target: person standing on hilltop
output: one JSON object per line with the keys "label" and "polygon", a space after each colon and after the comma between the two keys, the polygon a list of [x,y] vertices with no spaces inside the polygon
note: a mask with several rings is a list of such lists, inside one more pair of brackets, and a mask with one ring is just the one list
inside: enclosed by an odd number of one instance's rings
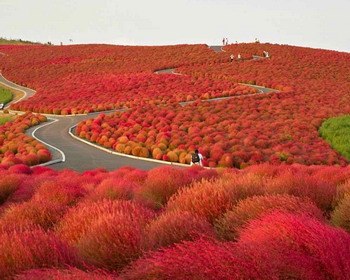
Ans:
{"label": "person standing on hilltop", "polygon": [[203,162],[202,164],[203,159],[203,155],[200,153],[199,152],[197,148],[195,151],[196,152],[192,154],[191,164],[190,164],[191,166],[195,164],[196,165],[203,166]]}
{"label": "person standing on hilltop", "polygon": [[225,46],[226,39],[224,37],[222,41],[223,42],[223,46]]}

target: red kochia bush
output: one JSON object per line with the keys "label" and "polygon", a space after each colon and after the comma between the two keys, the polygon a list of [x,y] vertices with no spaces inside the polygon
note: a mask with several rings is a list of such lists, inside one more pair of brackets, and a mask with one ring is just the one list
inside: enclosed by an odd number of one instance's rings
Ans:
{"label": "red kochia bush", "polygon": [[0,219],[0,224],[7,225],[15,224],[18,227],[22,225],[25,226],[29,224],[33,224],[41,227],[46,230],[52,227],[63,215],[66,209],[66,207],[57,204],[50,201],[40,200],[32,200],[24,203],[11,206],[4,212]]}
{"label": "red kochia bush", "polygon": [[214,222],[218,217],[234,207],[238,201],[247,197],[262,193],[262,182],[260,178],[249,175],[243,175],[243,176],[232,174],[227,174],[227,176],[217,180],[208,181],[204,180],[200,182],[195,182],[191,187],[182,189],[175,195],[171,197],[166,208],[168,212],[177,210],[182,211],[188,211],[204,217],[210,222]]}
{"label": "red kochia bush", "polygon": [[206,236],[214,238],[216,236],[212,226],[207,222],[205,218],[196,215],[188,212],[183,212],[173,211],[175,212],[165,213],[149,223],[145,230],[143,241],[143,247],[146,249],[156,249],[169,246],[182,241],[189,241],[197,239],[201,237]]}
{"label": "red kochia bush", "polygon": [[80,204],[78,207],[71,209],[61,221],[57,227],[57,231],[60,236],[71,244],[77,249],[80,256],[86,261],[99,267],[111,270],[117,270],[125,265],[132,260],[138,258],[141,254],[141,248],[140,244],[142,231],[147,222],[153,217],[153,212],[136,204],[129,201],[116,201],[104,200],[93,203],[89,202]]}
{"label": "red kochia bush", "polygon": [[5,202],[8,197],[17,190],[21,182],[21,180],[19,176],[8,174],[0,174],[1,177],[0,182],[0,205]]}
{"label": "red kochia bush", "polygon": [[275,212],[258,219],[251,221],[244,231],[242,231],[238,243],[245,255],[257,263],[262,271],[273,269],[280,279],[331,280],[347,280],[350,274],[350,235],[344,231],[329,226],[313,218],[303,215],[297,215]]}
{"label": "red kochia bush", "polygon": [[259,271],[254,263],[243,259],[236,255],[236,245],[230,242],[226,243],[222,243],[210,241],[199,240],[192,242],[186,242],[178,244],[171,248],[163,250],[151,254],[146,257],[136,261],[129,266],[121,275],[121,280],[137,280],[141,279],[150,280],[195,280],[199,279],[204,280],[216,280],[220,279],[225,280],[237,279],[244,280],[275,280],[272,274],[265,271]]}
{"label": "red kochia bush", "polygon": [[275,178],[267,185],[267,192],[272,193],[288,194],[303,197],[307,197],[311,199],[321,210],[326,211],[330,211],[332,208],[332,204],[333,200],[336,195],[336,186],[324,180],[320,179],[316,177],[305,174],[294,174],[291,172],[286,172]]}
{"label": "red kochia bush", "polygon": [[27,271],[13,278],[15,280],[42,280],[46,279],[55,280],[110,280],[117,279],[116,276],[103,271],[90,271],[86,272],[76,268],[62,269],[50,268],[52,269],[35,269]]}
{"label": "red kochia bush", "polygon": [[38,187],[35,193],[34,198],[40,200],[40,199],[49,200],[56,203],[63,205],[72,205],[76,203],[79,199],[85,195],[85,190],[77,184],[72,182],[73,180],[72,176],[70,179],[71,182],[67,182],[59,178],[55,178],[55,180],[44,182]]}
{"label": "red kochia bush", "polygon": [[343,228],[348,232],[350,233],[350,194],[347,194],[340,202],[338,206],[337,206],[332,214],[332,221],[333,225],[338,226]]}
{"label": "red kochia bush", "polygon": [[229,211],[222,217],[218,219],[215,225],[218,233],[222,239],[235,241],[239,234],[239,230],[243,227],[250,221],[262,215],[278,210],[282,212],[294,213],[297,214],[302,213],[319,219],[323,218],[322,212],[308,199],[305,199],[288,195],[268,195],[264,196],[256,196],[248,198],[239,202],[233,210]]}
{"label": "red kochia bush", "polygon": [[95,201],[104,199],[104,198],[112,200],[117,200],[119,199],[128,200],[132,199],[133,195],[133,190],[138,187],[138,185],[122,178],[108,178],[95,187],[95,189],[90,192],[86,197],[87,200]]}
{"label": "red kochia bush", "polygon": [[148,176],[145,182],[142,186],[139,193],[140,196],[155,201],[156,205],[160,206],[164,205],[173,194],[181,187],[191,183],[192,178],[186,174],[184,170],[178,169],[168,166],[163,166],[151,170],[148,172]]}
{"label": "red kochia bush", "polygon": [[51,233],[44,232],[43,230],[38,229],[28,232],[20,232],[4,233],[0,234],[0,278],[3,279],[25,270],[36,268],[55,267],[63,267],[67,265],[77,265],[77,259],[73,250],[64,243],[58,239]]}

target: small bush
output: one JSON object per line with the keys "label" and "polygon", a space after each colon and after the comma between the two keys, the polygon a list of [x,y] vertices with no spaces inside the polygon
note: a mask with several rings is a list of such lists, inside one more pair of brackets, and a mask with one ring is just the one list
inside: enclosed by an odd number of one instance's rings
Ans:
{"label": "small bush", "polygon": [[222,243],[210,241],[198,240],[193,242],[185,242],[149,255],[132,263],[121,275],[121,280],[137,280],[141,279],[148,280],[199,280],[216,280],[220,279],[227,280],[233,279],[248,280],[270,280],[275,279],[270,270],[269,273],[258,271],[257,267],[253,262],[247,261],[239,257],[236,253],[236,248],[234,243]]}
{"label": "small bush", "polygon": [[36,190],[35,194],[33,198],[39,200],[48,200],[61,205],[65,205],[70,206],[76,204],[79,199],[85,195],[85,190],[81,187],[78,184],[74,183],[74,179],[71,179],[72,183],[68,183],[56,177],[55,180],[43,182]]}
{"label": "small bush", "polygon": [[248,225],[241,233],[238,243],[245,255],[260,266],[261,271],[272,268],[277,274],[279,279],[319,279],[346,280],[350,274],[350,235],[344,231],[333,228],[313,218],[303,215],[297,215],[275,212],[252,221]]}
{"label": "small bush", "polygon": [[215,226],[220,237],[225,240],[236,240],[239,234],[239,230],[246,225],[249,221],[266,214],[273,212],[277,210],[283,212],[293,213],[297,214],[302,213],[309,215],[318,219],[323,219],[322,213],[309,199],[305,199],[288,195],[267,195],[265,196],[256,196],[248,198],[239,202],[233,210],[229,211],[216,221]]}
{"label": "small bush", "polygon": [[167,166],[163,166],[151,170],[148,172],[148,176],[145,182],[142,186],[138,195],[147,199],[153,200],[159,207],[163,206],[174,193],[180,188],[191,183],[192,179],[191,177],[187,176],[183,170],[174,168]]}
{"label": "small bush", "polygon": [[147,250],[155,250],[162,247],[166,247],[182,241],[190,241],[206,236],[214,238],[216,236],[212,226],[204,218],[188,212],[181,212],[173,211],[175,212],[165,213],[149,223],[145,230],[143,241],[143,247]]}
{"label": "small bush", "polygon": [[0,177],[2,177],[0,180],[0,205],[6,201],[9,196],[17,190],[21,182],[21,181],[20,177],[15,175],[8,174],[6,175]]}
{"label": "small bush", "polygon": [[76,268],[62,269],[50,268],[52,269],[40,269],[30,270],[22,273],[13,278],[15,280],[42,280],[46,279],[55,280],[110,280],[117,279],[116,276],[103,271],[89,271],[85,272]]}
{"label": "small bush", "polygon": [[295,174],[291,172],[287,172],[271,180],[267,187],[267,192],[274,194],[288,194],[300,197],[307,197],[311,199],[320,209],[324,211],[328,211],[332,210],[332,204],[333,200],[336,195],[336,186],[316,177],[304,174]]}
{"label": "small bush", "polygon": [[124,200],[128,200],[132,199],[133,195],[133,191],[137,186],[136,184],[121,178],[108,178],[95,187],[95,189],[90,192],[86,197],[86,199],[94,201],[105,199],[116,200],[120,199]]}
{"label": "small bush", "polygon": [[41,200],[32,200],[24,203],[11,206],[5,211],[0,219],[0,224],[8,224],[6,225],[14,224],[18,227],[22,225],[24,227],[29,224],[33,224],[41,227],[46,230],[52,228],[55,223],[61,218],[66,210],[66,207],[59,205],[49,201]]}
{"label": "small bush", "polygon": [[101,268],[105,268],[111,270],[117,270],[141,255],[141,238],[143,229],[147,222],[154,216],[152,211],[137,205],[129,201],[117,201],[104,200],[93,203],[89,202],[83,203],[69,211],[57,226],[57,231],[60,237],[67,241],[77,249],[80,256],[86,261]]}
{"label": "small bush", "polygon": [[59,267],[63,267],[67,265],[77,265],[77,260],[76,255],[72,249],[58,239],[51,233],[47,233],[42,230],[38,229],[28,232],[20,232],[4,233],[0,234],[0,278],[3,279],[26,270],[36,268]]}
{"label": "small bush", "polygon": [[333,225],[341,227],[350,233],[350,194],[347,194],[335,209],[332,214],[331,218]]}
{"label": "small bush", "polygon": [[236,205],[238,201],[247,197],[262,193],[263,189],[262,185],[257,177],[246,175],[242,176],[229,174],[231,175],[217,180],[196,182],[189,188],[182,189],[170,199],[166,208],[166,211],[188,211],[206,218],[209,222],[213,223],[217,218],[229,210],[230,210]]}

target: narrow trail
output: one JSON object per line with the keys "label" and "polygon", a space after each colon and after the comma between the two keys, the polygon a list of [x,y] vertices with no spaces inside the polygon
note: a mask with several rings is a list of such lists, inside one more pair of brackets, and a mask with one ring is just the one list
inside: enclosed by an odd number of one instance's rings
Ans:
{"label": "narrow trail", "polygon": [[[97,112],[86,115],[72,116],[48,116],[49,122],[27,130],[26,134],[33,137],[47,145],[53,157],[52,161],[43,165],[51,165],[52,169],[60,170],[68,168],[80,172],[97,168],[103,168],[107,170],[114,170],[123,166],[130,166],[141,169],[147,170],[170,163],[152,162],[152,161],[112,154],[80,141],[72,137],[69,133],[72,127],[76,126],[81,120],[92,118],[102,113],[114,112],[112,110],[107,112]],[[7,109],[12,103],[27,99],[34,95],[36,91],[16,84],[8,80],[0,74],[0,83],[12,88],[23,92],[24,96],[19,100],[10,102],[6,106]],[[258,86],[246,85],[253,88],[257,88],[260,92],[252,95],[268,93],[274,90]],[[244,97],[248,95],[223,97],[202,101],[214,101],[232,98]],[[176,74],[173,68],[156,71],[156,73]],[[221,46],[211,46],[210,48],[217,52],[223,51]],[[193,102],[193,101],[179,103],[183,106]]]}

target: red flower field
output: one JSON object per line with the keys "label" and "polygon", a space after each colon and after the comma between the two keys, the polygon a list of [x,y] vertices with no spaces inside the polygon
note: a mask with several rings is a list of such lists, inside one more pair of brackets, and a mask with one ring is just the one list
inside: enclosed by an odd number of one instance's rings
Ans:
{"label": "red flower field", "polygon": [[24,131],[32,126],[34,126],[46,121],[47,119],[44,115],[28,113],[15,117],[14,121],[9,121],[0,126],[0,164],[7,165],[19,164],[34,165],[46,162],[51,159],[51,154],[43,144],[31,137],[24,134]]}
{"label": "red flower field", "polygon": [[349,212],[344,211],[350,192],[348,181],[350,171],[349,167],[308,167],[300,165],[285,166],[257,165],[241,171],[227,169],[215,171],[194,167],[186,169],[175,169],[171,167],[160,167],[147,172],[127,167],[112,172],[93,170],[82,173],[67,170],[55,171],[46,167],[35,167],[31,169],[22,165],[11,166],[0,165],[0,273],[1,279],[183,279],[185,274],[187,279],[232,279],[232,275],[241,279],[291,279],[304,279],[346,280],[350,272],[350,257]]}

